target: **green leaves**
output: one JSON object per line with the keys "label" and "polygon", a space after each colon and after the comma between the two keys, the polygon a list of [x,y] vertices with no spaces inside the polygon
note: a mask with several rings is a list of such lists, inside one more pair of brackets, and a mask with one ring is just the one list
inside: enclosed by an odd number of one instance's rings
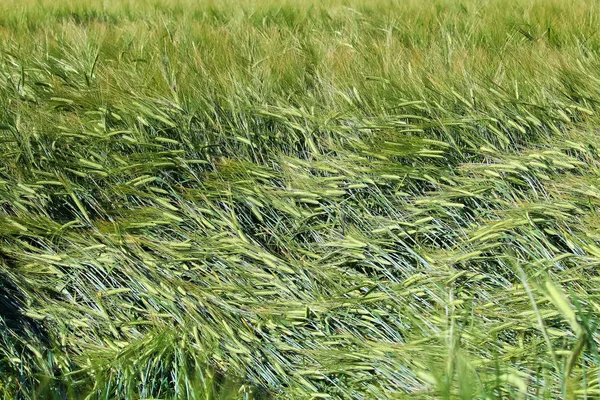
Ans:
{"label": "green leaves", "polygon": [[600,155],[597,142],[598,64],[594,54],[600,43],[593,30],[599,19],[587,2],[578,7],[513,0],[486,3],[357,1],[349,7],[336,1],[287,4],[223,2],[215,6],[185,2],[139,3],[135,9],[111,0],[98,9],[87,0],[66,3],[5,0],[0,7],[0,95],[0,377],[0,397],[199,398],[395,398],[405,395],[438,398],[567,398],[598,393],[597,315],[600,309],[595,277],[600,255]]}

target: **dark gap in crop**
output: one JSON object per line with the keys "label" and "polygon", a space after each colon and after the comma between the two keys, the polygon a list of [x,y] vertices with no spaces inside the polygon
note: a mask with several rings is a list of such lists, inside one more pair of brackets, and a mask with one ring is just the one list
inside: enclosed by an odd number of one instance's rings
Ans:
{"label": "dark gap in crop", "polygon": [[[48,333],[41,323],[23,314],[23,310],[24,298],[23,293],[19,290],[17,285],[4,273],[0,272],[0,321],[11,331],[16,335],[20,337],[33,336],[45,345],[49,344]],[[9,267],[15,262],[9,257],[0,253],[0,260]]]}

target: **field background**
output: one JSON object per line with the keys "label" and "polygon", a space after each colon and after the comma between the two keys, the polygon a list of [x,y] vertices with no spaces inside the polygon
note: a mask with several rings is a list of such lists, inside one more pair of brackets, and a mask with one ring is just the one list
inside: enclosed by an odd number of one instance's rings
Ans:
{"label": "field background", "polygon": [[0,3],[0,395],[7,399],[140,399],[287,398],[291,399],[480,398],[592,398],[600,396],[598,351],[600,235],[599,105],[600,97],[600,4],[596,1],[471,0],[397,1],[95,1],[5,0]]}

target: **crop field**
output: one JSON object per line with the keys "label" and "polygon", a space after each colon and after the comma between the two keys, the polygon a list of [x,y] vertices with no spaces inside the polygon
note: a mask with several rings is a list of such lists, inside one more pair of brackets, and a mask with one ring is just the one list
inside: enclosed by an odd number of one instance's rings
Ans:
{"label": "crop field", "polygon": [[600,2],[593,0],[225,0],[1,0],[0,5],[0,399],[456,399],[599,399],[600,247]]}

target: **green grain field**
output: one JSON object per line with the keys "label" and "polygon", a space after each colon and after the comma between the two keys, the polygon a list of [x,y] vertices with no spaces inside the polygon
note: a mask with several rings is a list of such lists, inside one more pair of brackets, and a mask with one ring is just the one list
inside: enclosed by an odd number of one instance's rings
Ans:
{"label": "green grain field", "polygon": [[593,0],[224,0],[1,0],[0,5],[0,399],[359,399],[599,399],[600,273],[600,2]]}

